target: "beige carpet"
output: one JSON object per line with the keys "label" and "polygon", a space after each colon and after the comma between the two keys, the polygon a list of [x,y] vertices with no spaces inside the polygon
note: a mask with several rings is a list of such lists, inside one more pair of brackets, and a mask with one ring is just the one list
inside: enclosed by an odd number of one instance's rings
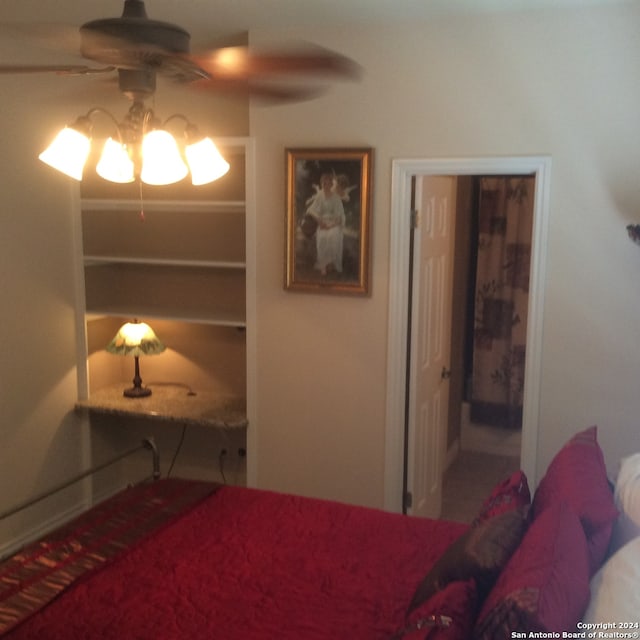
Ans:
{"label": "beige carpet", "polygon": [[499,456],[468,451],[460,451],[457,457],[444,474],[443,483],[442,510],[441,518],[461,522],[471,522],[479,510],[480,506],[496,484],[506,478],[520,467],[519,458]]}

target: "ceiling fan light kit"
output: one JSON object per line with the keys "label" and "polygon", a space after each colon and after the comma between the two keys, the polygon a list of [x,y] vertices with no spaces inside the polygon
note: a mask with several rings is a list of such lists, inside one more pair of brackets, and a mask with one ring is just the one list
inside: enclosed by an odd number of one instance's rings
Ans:
{"label": "ceiling fan light kit", "polygon": [[[81,180],[90,151],[93,122],[92,118],[98,114],[106,114],[116,125],[116,135],[107,138],[95,171],[104,179],[118,183],[132,182],[138,178],[148,185],[168,185],[182,180],[191,172],[193,185],[201,185],[209,183],[225,175],[229,169],[229,165],[210,138],[201,136],[196,126],[181,114],[173,114],[161,126],[152,109],[146,108],[143,102],[135,100],[122,123],[118,123],[108,111],[99,107],[92,108],[88,114],[77,119],[73,126],[64,126],[47,149],[40,154],[39,158],[48,165],[77,180]],[[177,120],[183,121],[184,127],[181,146],[166,128],[169,123]]]}
{"label": "ceiling fan light kit", "polygon": [[[175,82],[217,92],[239,93],[273,101],[307,100],[321,93],[317,88],[273,84],[273,79],[288,76],[300,79],[311,76],[356,79],[361,70],[351,59],[317,47],[283,53],[251,54],[243,47],[222,47],[195,55],[190,55],[190,34],[177,25],[149,19],[143,0],[125,0],[121,17],[92,20],[80,26],[80,54],[86,59],[99,63],[102,67],[82,65],[0,65],[0,73],[56,73],[60,75],[93,75],[117,71],[120,92],[132,100],[132,106],[121,124],[107,110],[97,107],[64,129],[39,157],[48,164],[79,181],[90,152],[94,116],[100,113],[107,115],[116,126],[116,134],[107,139],[96,169],[99,176],[112,182],[131,182],[138,179],[149,184],[171,184],[183,179],[190,171],[193,185],[206,184],[223,176],[230,168],[211,139],[202,137],[194,126],[181,114],[172,115],[161,125],[150,108],[145,107],[144,101],[155,94],[157,73]],[[167,132],[166,125],[176,119],[184,121],[182,137],[179,143]],[[150,145],[162,142],[161,150],[150,151]]]}

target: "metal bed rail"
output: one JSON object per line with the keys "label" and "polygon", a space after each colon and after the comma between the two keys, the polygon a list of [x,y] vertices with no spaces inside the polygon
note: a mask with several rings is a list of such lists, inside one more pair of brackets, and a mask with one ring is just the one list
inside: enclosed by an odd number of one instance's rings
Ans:
{"label": "metal bed rail", "polygon": [[154,480],[160,479],[160,469],[159,454],[154,439],[149,437],[142,440],[141,444],[118,455],[108,461],[82,472],[58,485],[0,513],[0,521],[5,519],[65,489],[79,481],[102,470],[131,455],[145,449],[151,451],[152,455],[153,472],[152,476]]}

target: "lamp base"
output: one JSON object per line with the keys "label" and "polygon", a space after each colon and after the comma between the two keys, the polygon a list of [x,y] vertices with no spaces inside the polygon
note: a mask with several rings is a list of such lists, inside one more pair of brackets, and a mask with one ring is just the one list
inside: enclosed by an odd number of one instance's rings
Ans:
{"label": "lamp base", "polygon": [[151,389],[144,387],[139,386],[135,386],[128,389],[123,390],[123,396],[133,398],[137,398],[150,396],[152,393]]}

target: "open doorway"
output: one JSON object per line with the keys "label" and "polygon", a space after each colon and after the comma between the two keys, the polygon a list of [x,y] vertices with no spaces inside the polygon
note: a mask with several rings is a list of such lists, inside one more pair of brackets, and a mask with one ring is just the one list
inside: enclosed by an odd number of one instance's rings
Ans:
{"label": "open doorway", "polygon": [[456,186],[455,243],[449,262],[452,272],[451,340],[448,420],[442,479],[441,518],[469,523],[477,512],[478,506],[495,485],[520,467],[523,396],[524,389],[531,245],[535,175],[450,176]]}
{"label": "open doorway", "polygon": [[407,364],[408,318],[408,284],[410,277],[410,242],[412,181],[416,176],[519,175],[535,175],[534,216],[531,251],[530,289],[524,391],[522,418],[521,466],[534,486],[536,480],[538,408],[540,379],[540,356],[542,332],[542,313],[548,208],[550,159],[542,157],[521,157],[517,158],[498,158],[435,160],[393,160],[389,307],[387,415],[385,474],[385,508],[402,512],[406,486],[412,487],[413,478],[407,478],[404,449],[405,437],[404,428],[407,411],[406,390],[411,383]]}

